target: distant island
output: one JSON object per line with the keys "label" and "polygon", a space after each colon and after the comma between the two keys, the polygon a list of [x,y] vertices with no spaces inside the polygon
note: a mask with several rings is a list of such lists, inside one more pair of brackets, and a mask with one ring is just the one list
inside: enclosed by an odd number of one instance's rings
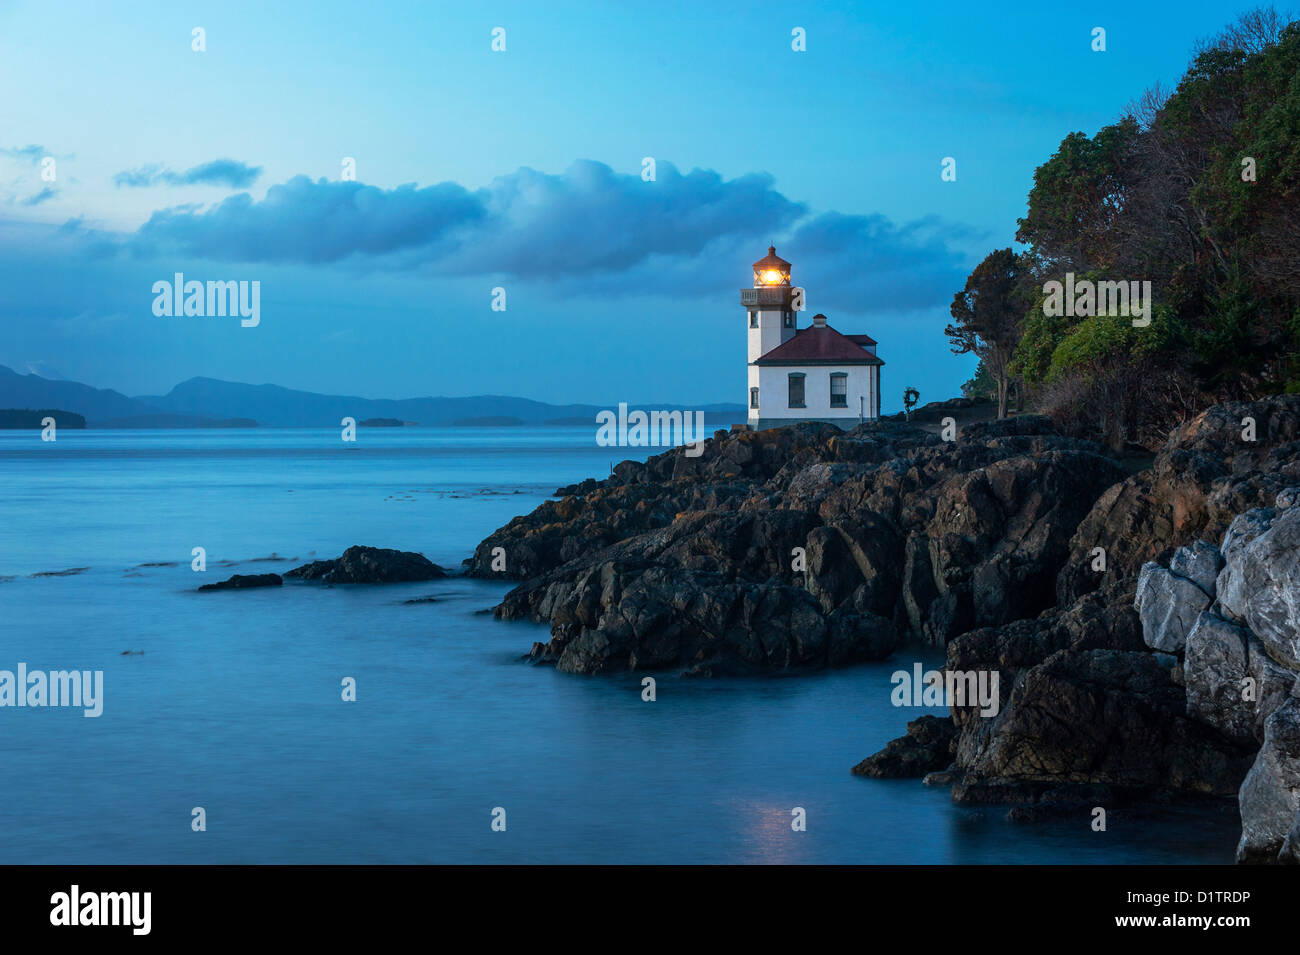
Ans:
{"label": "distant island", "polygon": [[[518,397],[487,395],[467,397],[422,397],[402,399],[376,399],[299,391],[271,384],[253,385],[208,378],[191,378],[164,395],[131,397],[110,389],[100,389],[73,381],[49,379],[33,374],[20,374],[0,364],[0,406],[19,408],[61,407],[82,417],[87,428],[175,428],[338,427],[345,416],[353,418],[365,427],[431,426],[498,427],[593,425],[602,406],[582,404],[559,405]],[[746,420],[743,404],[714,403],[689,407],[678,404],[628,401],[629,406],[666,411],[702,411],[707,425],[722,427]]]}
{"label": "distant island", "polygon": [[86,420],[82,415],[58,409],[0,409],[0,429],[12,430],[19,429],[27,430],[32,429],[39,430],[44,427],[43,421],[47,418],[53,418],[57,427],[69,429],[86,429]]}

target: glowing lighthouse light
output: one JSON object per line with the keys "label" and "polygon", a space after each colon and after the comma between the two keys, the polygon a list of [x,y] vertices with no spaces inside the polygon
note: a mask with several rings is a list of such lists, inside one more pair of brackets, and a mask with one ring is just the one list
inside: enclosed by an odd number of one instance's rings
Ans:
{"label": "glowing lighthouse light", "polygon": [[760,287],[790,286],[790,280],[791,264],[776,255],[774,246],[769,246],[768,255],[753,264],[754,276],[754,287]]}

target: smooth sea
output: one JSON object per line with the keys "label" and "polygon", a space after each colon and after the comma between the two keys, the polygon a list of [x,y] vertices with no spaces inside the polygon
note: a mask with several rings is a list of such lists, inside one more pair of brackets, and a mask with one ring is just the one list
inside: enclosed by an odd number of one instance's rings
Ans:
{"label": "smooth sea", "polygon": [[[942,665],[939,655],[909,647],[883,663],[779,677],[706,680],[657,673],[657,700],[642,701],[641,675],[572,676],[521,660],[545,626],[499,622],[487,612],[512,585],[457,576],[424,584],[332,586],[287,581],[281,588],[201,593],[195,588],[237,573],[281,572],[359,544],[419,551],[456,574],[479,540],[569,483],[608,475],[611,463],[650,450],[597,448],[593,428],[376,428],[345,444],[338,430],[59,431],[54,443],[27,431],[0,431],[0,670],[103,670],[103,713],[96,719],[70,708],[0,707],[0,863],[1231,863],[1238,828],[1233,813],[1174,811],[1148,818],[1112,817],[1105,832],[1092,832],[1089,817],[1031,824],[1008,823],[1004,810],[953,806],[946,788],[854,777],[848,770],[929,710],[896,708],[889,702],[894,670]],[[195,547],[206,549],[206,572],[190,567]],[[356,680],[356,702],[343,702],[342,680]],[[796,807],[805,810],[806,831],[791,829]],[[204,810],[206,830],[192,829],[195,808]],[[505,832],[491,828],[496,809],[504,810]]]}

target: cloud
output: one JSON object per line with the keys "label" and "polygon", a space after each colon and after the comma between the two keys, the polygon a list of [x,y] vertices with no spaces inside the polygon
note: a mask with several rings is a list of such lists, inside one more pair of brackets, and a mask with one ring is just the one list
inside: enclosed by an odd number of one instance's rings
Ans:
{"label": "cloud", "polygon": [[622,272],[587,277],[561,283],[562,294],[610,297],[631,294],[657,294],[667,297],[710,298],[724,292],[734,295],[737,289],[752,282],[749,264],[764,254],[769,240],[774,241],[780,255],[792,263],[792,282],[807,289],[809,307],[813,312],[900,313],[939,309],[945,317],[953,296],[963,285],[972,265],[969,249],[989,240],[989,233],[934,216],[900,224],[882,215],[855,215],[829,212],[802,216],[790,229],[768,231],[747,226],[739,234],[721,236],[694,256],[655,255]]}
{"label": "cloud", "polygon": [[221,185],[240,189],[250,187],[261,174],[262,169],[233,159],[219,159],[195,166],[178,173],[156,164],[143,166],[116,174],[113,180],[116,187],[144,188],[159,185],[185,186],[192,185]]}
{"label": "cloud", "polygon": [[256,201],[244,192],[203,211],[195,205],[176,207],[154,213],[129,242],[134,251],[148,255],[175,252],[223,261],[314,264],[333,262],[355,255],[381,255],[429,246],[486,215],[482,200],[458,185],[449,183],[417,189],[413,184],[385,190],[355,182],[312,181],[300,175],[283,184],[271,187],[263,200]]}
{"label": "cloud", "polygon": [[240,193],[209,209],[173,208],[154,213],[130,241],[136,252],[156,253],[171,251],[226,261],[302,263],[334,262],[353,256],[388,256],[388,267],[422,269],[445,275],[499,274],[526,278],[558,278],[619,272],[658,257],[685,258],[696,256],[721,239],[776,234],[806,213],[805,207],[774,190],[771,176],[753,174],[725,181],[718,173],[698,169],[684,175],[667,163],[660,163],[656,182],[644,182],[639,175],[619,174],[599,162],[578,161],[558,176],[523,168],[473,192],[455,183],[385,189],[360,183],[298,177],[270,189],[262,201]]}
{"label": "cloud", "polygon": [[24,147],[10,148],[0,147],[0,155],[27,161],[34,165],[38,164],[43,157],[49,154],[43,146],[37,145],[29,145]]}
{"label": "cloud", "polygon": [[792,233],[782,254],[796,265],[795,281],[809,286],[810,292],[839,308],[869,311],[886,307],[896,312],[950,305],[953,294],[961,288],[970,269],[966,254],[953,246],[988,237],[966,226],[931,217],[900,224],[878,214],[853,216],[829,211],[803,221]]}
{"label": "cloud", "polygon": [[933,217],[899,223],[883,215],[815,212],[779,192],[768,174],[751,174],[729,179],[706,169],[683,173],[661,161],[654,183],[592,161],[578,161],[558,176],[523,167],[474,191],[452,181],[421,187],[411,183],[388,189],[357,182],[297,177],[270,187],[261,200],[240,192],[214,204],[189,203],[156,211],[134,234],[108,233],[69,219],[59,234],[81,243],[87,260],[126,253],[139,260],[162,260],[168,269],[179,260],[313,267],[343,262],[361,272],[387,272],[448,278],[475,277],[545,283],[553,295],[569,298],[708,297],[749,284],[748,263],[761,256],[770,240],[794,266],[794,280],[807,288],[814,310],[863,312],[945,309],[969,272],[971,249],[987,238],[964,225]]}
{"label": "cloud", "polygon": [[752,174],[726,180],[713,171],[697,169],[683,175],[668,163],[659,162],[656,182],[644,182],[639,175],[618,174],[602,163],[583,161],[572,164],[562,176],[548,175],[526,168],[493,181],[486,191],[489,217],[442,266],[449,271],[467,274],[498,273],[527,278],[619,273],[657,259],[690,260],[717,243],[781,231],[805,214],[807,208],[775,191],[771,175]]}
{"label": "cloud", "polygon": [[21,200],[20,204],[26,206],[35,206],[55,197],[59,194],[59,190],[46,186],[40,192]]}

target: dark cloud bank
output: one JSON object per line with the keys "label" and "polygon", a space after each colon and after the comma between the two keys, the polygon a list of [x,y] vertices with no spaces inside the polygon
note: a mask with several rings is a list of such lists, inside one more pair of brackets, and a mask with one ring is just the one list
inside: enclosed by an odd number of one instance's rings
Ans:
{"label": "dark cloud bank", "polygon": [[[952,241],[971,238],[967,229],[932,218],[899,224],[881,215],[810,214],[806,206],[777,192],[769,175],[753,174],[728,180],[703,169],[684,174],[662,162],[655,182],[591,161],[577,161],[559,176],[522,168],[474,191],[452,182],[421,187],[411,184],[385,189],[359,182],[296,177],[270,188],[262,200],[241,192],[211,207],[179,206],[155,212],[124,244],[135,255],[160,258],[177,255],[223,262],[318,265],[342,262],[446,276],[487,275],[579,286],[590,292],[682,292],[731,284],[771,238],[796,265],[799,283],[833,290],[839,304],[867,295],[894,311],[946,305],[965,277],[966,263]],[[257,171],[227,159],[182,173],[190,179],[221,162]]]}

